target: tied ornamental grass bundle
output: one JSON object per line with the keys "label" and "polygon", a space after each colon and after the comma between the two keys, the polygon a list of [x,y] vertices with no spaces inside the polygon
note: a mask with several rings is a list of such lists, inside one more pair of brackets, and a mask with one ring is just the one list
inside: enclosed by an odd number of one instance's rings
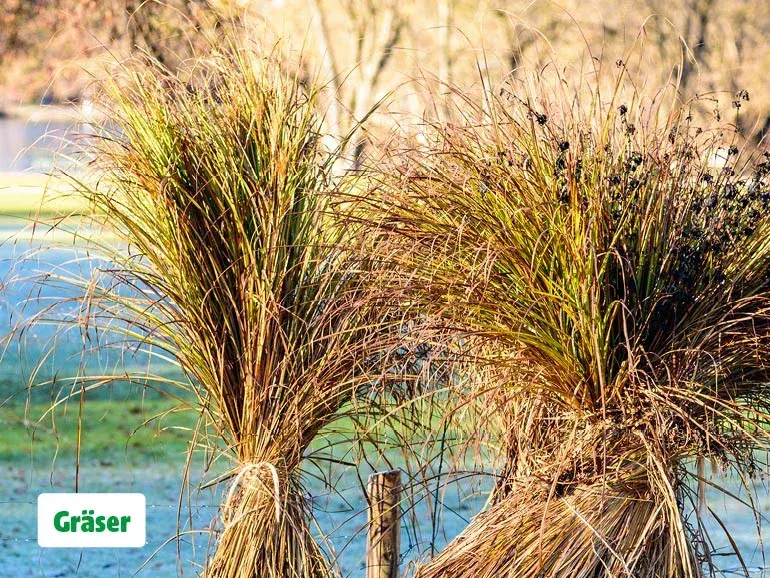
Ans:
{"label": "tied ornamental grass bundle", "polygon": [[445,550],[416,570],[417,578],[593,578],[597,577],[694,578],[719,568],[705,523],[714,513],[705,500],[705,461],[736,471],[749,491],[761,450],[768,448],[770,408],[770,218],[769,161],[758,153],[737,150],[737,136],[726,130],[700,130],[684,106],[667,113],[658,102],[620,101],[621,89],[604,101],[597,90],[574,98],[538,95],[515,86],[483,107],[465,108],[461,122],[435,126],[429,148],[401,150],[381,183],[380,201],[370,200],[396,248],[397,264],[408,274],[416,302],[429,314],[443,317],[447,327],[479,339],[478,370],[489,379],[461,396],[477,397],[501,426],[496,445],[504,461],[489,505]]}
{"label": "tied ornamental grass bundle", "polygon": [[98,142],[94,164],[103,176],[99,188],[80,184],[81,192],[94,204],[96,219],[125,242],[109,254],[115,264],[108,274],[131,291],[108,291],[96,283],[88,300],[101,317],[122,319],[121,331],[147,348],[174,359],[189,378],[202,424],[199,430],[215,433],[193,440],[196,444],[220,449],[232,463],[215,553],[205,562],[204,575],[213,578],[318,578],[332,574],[330,563],[310,532],[312,513],[302,488],[301,469],[312,441],[322,429],[343,415],[370,381],[371,359],[389,338],[353,239],[332,207],[334,193],[328,175],[335,156],[322,152],[313,89],[306,89],[269,56],[245,49],[231,48],[198,61],[185,82],[153,65],[131,68],[120,82],[107,87],[112,136]]}

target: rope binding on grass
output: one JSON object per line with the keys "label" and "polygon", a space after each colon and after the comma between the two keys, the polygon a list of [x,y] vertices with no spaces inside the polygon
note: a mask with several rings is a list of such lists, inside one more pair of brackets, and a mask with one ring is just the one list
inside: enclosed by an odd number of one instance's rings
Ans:
{"label": "rope binding on grass", "polygon": [[244,503],[243,496],[250,492],[256,493],[264,489],[268,485],[260,474],[266,471],[270,473],[273,484],[273,497],[275,505],[276,522],[280,523],[281,516],[280,491],[280,484],[278,470],[272,463],[265,461],[243,464],[230,486],[224,504],[222,512],[222,520],[226,530],[238,522],[252,512],[252,510],[241,512],[234,517],[232,513]]}

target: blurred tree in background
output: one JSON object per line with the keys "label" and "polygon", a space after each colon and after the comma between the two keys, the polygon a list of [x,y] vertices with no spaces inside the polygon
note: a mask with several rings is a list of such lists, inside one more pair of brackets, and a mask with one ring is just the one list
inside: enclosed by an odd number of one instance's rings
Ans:
{"label": "blurred tree in background", "polygon": [[[415,119],[446,113],[433,90],[443,82],[456,84],[465,91],[491,89],[523,67],[546,67],[555,60],[575,69],[571,77],[596,74],[598,66],[610,67],[620,59],[645,85],[651,95],[667,84],[678,84],[680,99],[693,99],[696,115],[728,114],[736,93],[745,89],[751,96],[750,106],[736,112],[735,122],[747,137],[758,138],[770,128],[770,100],[763,89],[763,73],[770,62],[764,39],[770,31],[770,14],[759,0],[669,2],[662,0],[566,0],[562,2],[511,0],[432,0],[428,2],[380,0],[1,0],[4,8],[0,13],[0,103],[78,100],[85,92],[105,55],[120,57],[134,50],[144,51],[172,70],[192,55],[203,34],[231,21],[242,23],[244,31],[266,45],[287,37],[297,56],[297,73],[308,76],[320,73],[326,83],[327,129],[341,140],[366,119],[368,127],[398,124],[413,130]],[[368,113],[387,95],[389,104],[373,116]],[[362,148],[360,137],[350,142],[352,156]]]}
{"label": "blurred tree in background", "polygon": [[206,0],[166,0],[162,2],[134,0],[2,0],[4,7],[0,14],[0,105],[18,102],[52,102],[75,101],[87,94],[92,77],[105,69],[100,64],[106,56],[121,57],[134,50],[144,51],[172,70],[184,59],[192,55],[205,25],[211,25],[216,14],[209,9]]}

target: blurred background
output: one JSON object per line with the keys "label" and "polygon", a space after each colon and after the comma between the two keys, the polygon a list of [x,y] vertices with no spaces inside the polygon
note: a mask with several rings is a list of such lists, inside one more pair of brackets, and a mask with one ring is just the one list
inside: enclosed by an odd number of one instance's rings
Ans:
{"label": "blurred background", "polygon": [[[622,61],[637,81],[642,93],[654,94],[667,86],[674,86],[681,101],[696,99],[695,112],[704,116],[728,109],[737,92],[747,91],[751,99],[735,120],[746,137],[759,140],[770,127],[770,96],[763,83],[770,58],[766,46],[770,17],[766,4],[757,0],[685,0],[674,2],[659,0],[566,0],[562,2],[503,0],[433,0],[425,2],[384,0],[199,0],[3,0],[0,15],[0,110],[9,115],[36,114],[24,106],[73,103],[89,114],[95,81],[130,53],[144,52],[174,71],[205,41],[207,32],[237,21],[246,33],[267,47],[282,39],[282,50],[297,58],[297,75],[327,82],[329,132],[343,135],[377,103],[387,96],[387,104],[366,125],[386,122],[410,130],[411,120],[440,111],[430,88],[441,82],[468,90],[487,81],[492,89],[505,78],[523,76],[528,71],[555,67],[572,77],[591,76]],[[9,136],[5,136],[0,153],[6,156]]]}

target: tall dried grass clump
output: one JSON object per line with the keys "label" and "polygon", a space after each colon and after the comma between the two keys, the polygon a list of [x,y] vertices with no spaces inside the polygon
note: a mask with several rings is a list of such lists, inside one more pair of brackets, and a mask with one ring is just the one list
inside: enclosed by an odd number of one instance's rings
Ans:
{"label": "tall dried grass clump", "polygon": [[115,327],[144,346],[176,360],[189,379],[203,423],[219,442],[202,437],[194,441],[207,446],[221,445],[232,464],[230,487],[221,509],[222,526],[215,551],[205,565],[205,577],[314,578],[332,575],[331,565],[310,532],[311,514],[301,483],[301,465],[316,434],[342,415],[370,383],[373,360],[394,333],[385,330],[386,319],[364,273],[369,265],[359,257],[354,233],[344,225],[342,207],[334,207],[334,189],[328,175],[335,155],[322,153],[314,92],[284,71],[274,55],[228,45],[196,63],[184,82],[155,65],[129,66],[123,79],[106,87],[110,135],[96,143],[94,166],[103,176],[97,188],[79,182],[79,190],[92,202],[96,221],[113,231],[123,243],[109,254],[115,265],[106,270],[113,282],[92,284],[89,305],[97,317],[121,320]]}
{"label": "tall dried grass clump", "polygon": [[[480,107],[465,99],[454,123],[432,126],[424,146],[400,151],[379,185],[382,194],[368,201],[394,245],[395,260],[409,277],[414,301],[454,330],[475,336],[488,352],[478,359],[488,380],[462,396],[478,396],[503,425],[497,439],[505,462],[489,506],[440,554],[417,569],[417,578],[654,577],[698,577],[717,566],[703,521],[712,513],[702,495],[706,480],[702,460],[733,468],[747,484],[758,463],[755,450],[768,447],[770,419],[770,274],[770,193],[768,156],[738,148],[739,138],[724,127],[706,131],[694,126],[686,106],[665,109],[659,101],[642,101],[622,79],[615,94],[604,99],[595,91],[546,95],[511,84]],[[712,168],[709,158],[725,159],[724,167]]]}

